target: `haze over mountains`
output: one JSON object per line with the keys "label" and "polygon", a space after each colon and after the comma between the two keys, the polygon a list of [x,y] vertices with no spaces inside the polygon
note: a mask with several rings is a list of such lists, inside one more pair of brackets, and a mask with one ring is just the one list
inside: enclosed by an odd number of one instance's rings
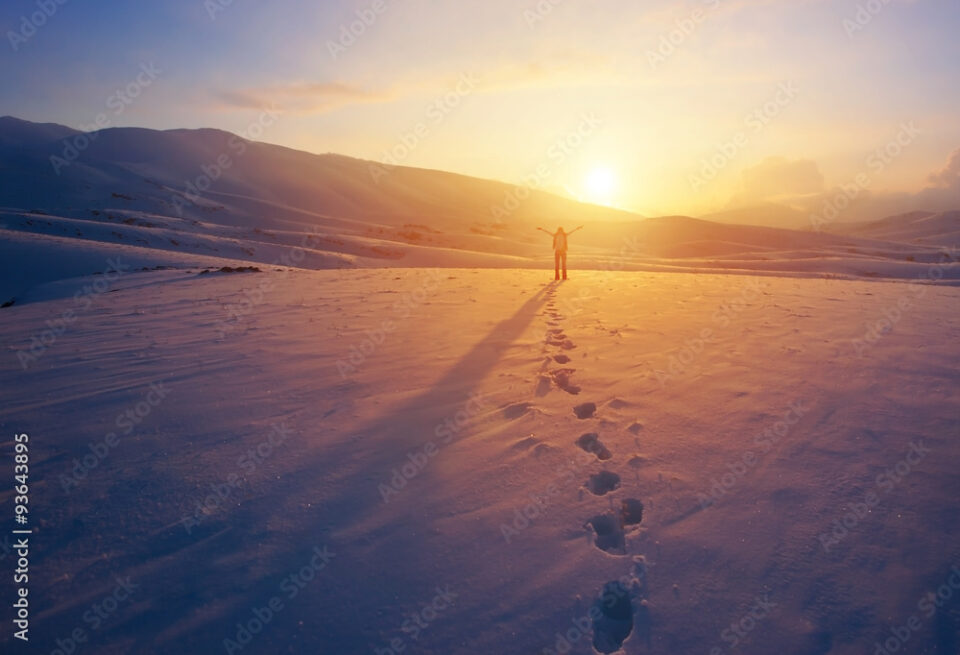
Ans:
{"label": "haze over mountains", "polygon": [[[836,223],[796,230],[768,225],[736,225],[728,221],[762,222],[757,213],[727,212],[710,216],[723,223],[680,216],[647,218],[621,210],[586,204],[541,191],[440,171],[386,165],[333,154],[319,155],[247,140],[222,130],[111,128],[86,134],[64,126],[0,117],[0,221],[10,274],[0,292],[13,296],[39,282],[102,271],[104,260],[119,249],[140,265],[207,266],[224,260],[291,265],[282,258],[294,245],[303,248],[296,265],[305,268],[425,266],[550,268],[550,241],[534,227],[587,226],[572,239],[571,269],[747,271],[781,274],[914,278],[936,263],[946,281],[960,278],[952,248],[960,231],[960,212],[917,211],[868,223]],[[784,212],[770,206],[770,223],[784,222]]]}

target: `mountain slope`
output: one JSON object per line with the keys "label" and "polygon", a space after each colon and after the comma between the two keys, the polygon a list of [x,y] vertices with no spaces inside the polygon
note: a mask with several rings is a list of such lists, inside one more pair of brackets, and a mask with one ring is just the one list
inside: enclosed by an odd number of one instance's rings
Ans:
{"label": "mountain slope", "polygon": [[[104,267],[89,264],[119,246],[129,248],[132,261],[148,266],[216,265],[219,260],[316,269],[358,266],[552,268],[550,238],[533,228],[585,225],[571,240],[571,269],[726,272],[916,278],[941,258],[939,250],[956,218],[925,221],[923,235],[939,234],[938,240],[910,238],[920,223],[887,225],[840,233],[729,224],[681,216],[644,218],[628,212],[576,202],[556,195],[447,172],[379,164],[334,154],[319,155],[247,140],[223,130],[111,128],[87,134],[53,124],[37,124],[7,117],[0,120],[0,228],[6,231],[0,295],[16,297],[57,270],[60,277],[88,275]],[[25,260],[15,252],[30,234],[36,237]],[[943,279],[960,279],[956,264],[943,266]],[[98,250],[91,241],[108,245]]]}
{"label": "mountain slope", "polygon": [[16,147],[37,146],[80,134],[77,130],[62,125],[51,123],[35,123],[9,116],[2,116],[0,120],[0,148],[9,147]]}
{"label": "mountain slope", "polygon": [[[13,183],[0,188],[0,205],[23,207],[37,205],[42,197],[50,197],[44,209],[65,211],[121,205],[130,209],[236,224],[251,220],[277,227],[282,220],[302,221],[304,212],[318,219],[328,216],[400,226],[411,219],[492,227],[497,222],[636,220],[638,216],[617,210],[593,206],[534,190],[516,209],[510,199],[517,193],[512,185],[443,172],[405,167],[390,167],[334,154],[317,155],[279,146],[249,141],[230,133],[212,129],[159,131],[139,128],[109,128],[89,134],[72,158],[71,149],[79,134],[64,127],[59,130],[38,126],[25,131],[21,121],[9,118],[0,123],[0,140],[20,145],[19,153],[7,153],[0,165]],[[127,197],[117,204],[115,193]],[[53,188],[57,194],[45,196]],[[20,136],[29,130],[30,138]]]}
{"label": "mountain slope", "polygon": [[936,212],[917,211],[891,216],[877,221],[837,227],[835,232],[877,239],[947,246],[951,246],[960,242],[960,211]]}
{"label": "mountain slope", "polygon": [[748,206],[734,208],[712,213],[702,216],[706,220],[722,223],[764,226],[774,226],[790,229],[803,229],[810,225],[809,216],[805,213],[787,206],[771,202],[766,202]]}

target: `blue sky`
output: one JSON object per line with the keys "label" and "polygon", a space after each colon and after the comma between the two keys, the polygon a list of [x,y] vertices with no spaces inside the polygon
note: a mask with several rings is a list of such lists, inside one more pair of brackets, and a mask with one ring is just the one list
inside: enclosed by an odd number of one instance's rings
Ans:
{"label": "blue sky", "polygon": [[[960,74],[960,4],[953,0],[714,0],[642,3],[606,0],[493,0],[455,3],[419,0],[292,2],[174,0],[161,3],[67,0],[41,21],[33,19],[45,2],[16,0],[0,6],[0,114],[83,127],[107,110],[111,126],[215,127],[243,133],[268,106],[283,114],[259,139],[315,152],[335,152],[378,160],[400,152],[402,163],[519,182],[547,164],[544,188],[650,212],[719,210],[745,190],[742,171],[774,158],[814,162],[828,188],[855,175],[871,152],[888,142],[903,121],[914,121],[922,133],[876,178],[877,187],[896,191],[918,191],[960,146]],[[794,83],[800,92],[729,158],[707,185],[690,185],[703,162],[744,130],[744,118],[769,103],[783,81]],[[575,131],[584,113],[600,117],[603,125],[562,159],[549,155]],[[161,71],[117,114],[107,101],[135,81],[144,64]],[[601,190],[584,187],[605,170],[609,197],[590,197]],[[338,40],[353,21],[357,35],[353,43]],[[376,18],[359,28],[357,12]],[[799,185],[784,178],[785,194]]]}

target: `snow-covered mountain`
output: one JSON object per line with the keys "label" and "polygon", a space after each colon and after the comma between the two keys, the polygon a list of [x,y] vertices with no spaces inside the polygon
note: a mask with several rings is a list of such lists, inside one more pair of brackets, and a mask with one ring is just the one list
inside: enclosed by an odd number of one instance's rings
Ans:
{"label": "snow-covered mountain", "polygon": [[[385,165],[338,155],[318,155],[246,139],[215,129],[161,131],[137,128],[112,128],[86,134],[67,127],[0,117],[0,227],[3,237],[0,296],[9,301],[37,283],[102,271],[104,261],[120,252],[140,267],[240,264],[293,265],[302,268],[450,266],[536,268],[551,266],[550,240],[533,228],[586,225],[571,241],[571,267],[605,270],[748,272],[783,275],[904,278],[922,276],[931,263],[957,260],[949,251],[954,213],[941,220],[888,223],[872,227],[838,225],[833,232],[728,224],[680,216],[648,218],[507,184],[439,171]],[[956,266],[945,266],[944,280],[960,278]],[[299,254],[296,263],[285,260],[293,248]]]}

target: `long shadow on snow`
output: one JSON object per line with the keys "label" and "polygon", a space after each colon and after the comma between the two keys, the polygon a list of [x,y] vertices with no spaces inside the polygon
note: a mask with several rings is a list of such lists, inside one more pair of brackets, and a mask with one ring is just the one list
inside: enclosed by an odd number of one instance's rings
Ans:
{"label": "long shadow on snow", "polygon": [[[254,607],[263,607],[272,596],[281,596],[284,606],[243,653],[284,652],[291,646],[298,652],[368,652],[392,637],[403,636],[400,626],[410,613],[433,599],[437,585],[457,586],[457,580],[441,580],[430,574],[433,558],[454,554],[461,557],[469,544],[449,543],[430,529],[435,519],[419,499],[434,500],[442,495],[432,461],[391,502],[387,510],[391,525],[371,525],[376,508],[384,503],[377,485],[390,482],[391,471],[408,460],[395,454],[419,451],[428,440],[435,440],[434,428],[456,413],[536,316],[552,283],[524,303],[513,315],[498,324],[426,391],[379,416],[330,446],[321,443],[266,489],[207,523],[195,538],[212,538],[192,555],[208,563],[167,583],[177,598],[167,597],[166,603],[189,606],[122,626],[116,632],[144,635],[147,619],[154,635],[166,627],[166,636],[147,642],[165,652],[198,653],[221,647],[224,637],[236,638],[237,622],[252,620]],[[280,580],[308,564],[314,546],[328,546],[336,554],[329,566],[290,600],[281,591]],[[224,595],[222,609],[208,613],[194,606],[201,597],[209,601]],[[373,535],[373,540],[362,538],[356,526]],[[377,539],[389,531],[390,539]],[[392,447],[378,450],[385,442]]]}

